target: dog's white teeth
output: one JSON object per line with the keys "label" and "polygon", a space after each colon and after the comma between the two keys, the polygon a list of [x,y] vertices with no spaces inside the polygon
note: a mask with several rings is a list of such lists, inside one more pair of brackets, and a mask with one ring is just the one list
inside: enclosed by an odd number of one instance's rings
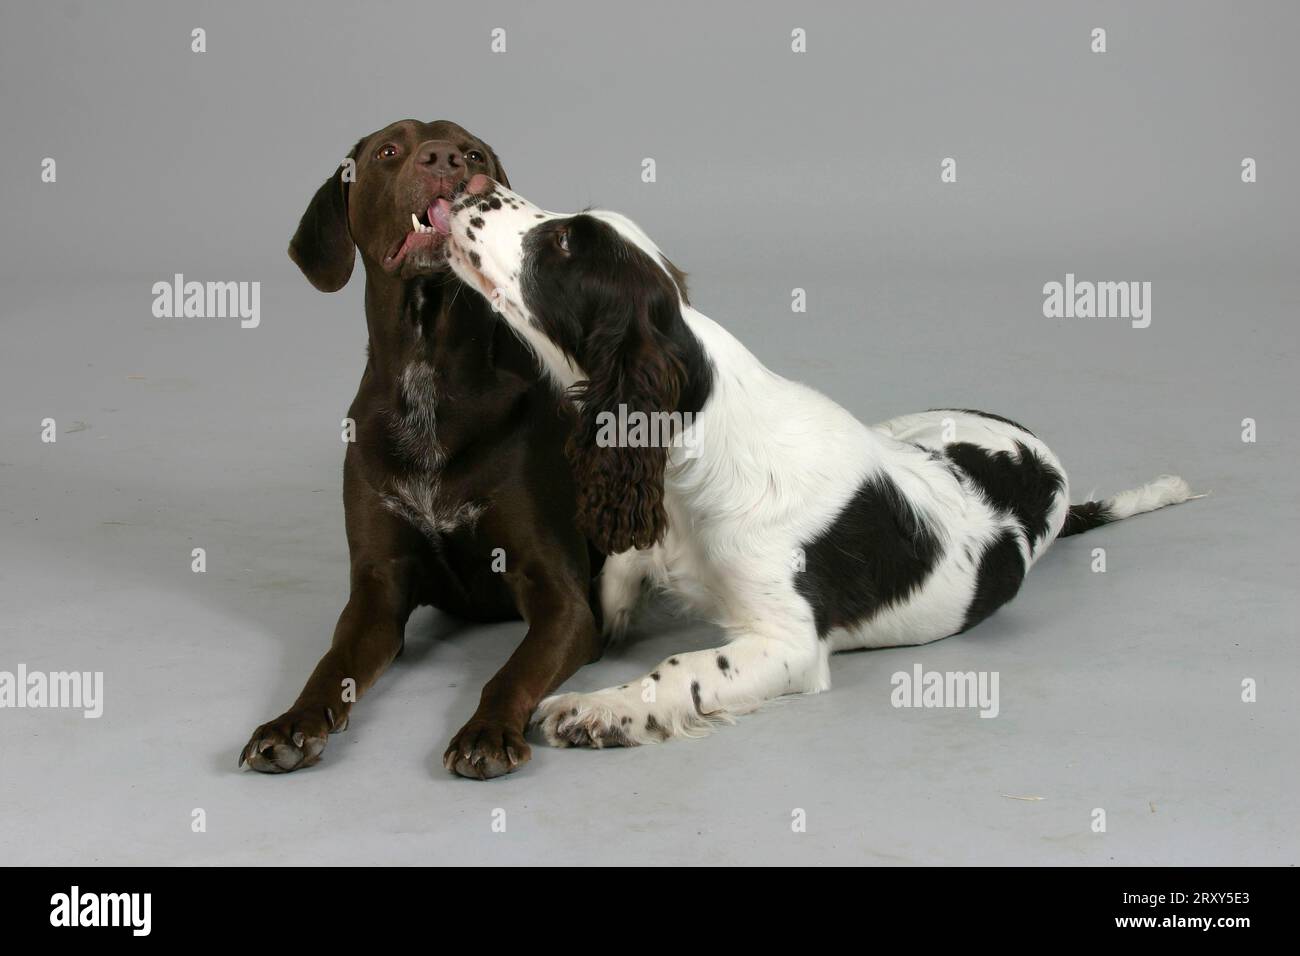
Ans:
{"label": "dog's white teeth", "polygon": [[418,232],[422,231],[421,225],[416,214],[412,213],[411,216],[412,221],[413,229]]}

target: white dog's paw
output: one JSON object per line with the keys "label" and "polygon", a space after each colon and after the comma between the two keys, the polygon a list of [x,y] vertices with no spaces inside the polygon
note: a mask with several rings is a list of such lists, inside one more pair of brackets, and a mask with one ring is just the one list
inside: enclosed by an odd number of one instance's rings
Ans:
{"label": "white dog's paw", "polygon": [[675,656],[641,680],[591,693],[572,693],[553,696],[542,701],[535,712],[532,725],[540,728],[547,742],[556,747],[627,747],[660,742],[676,737],[698,737],[707,733],[717,724],[734,722],[732,715],[721,708],[706,710],[699,682],[684,675],[674,680],[668,674],[680,664]]}
{"label": "white dog's paw", "polygon": [[541,731],[548,743],[557,747],[628,747],[663,740],[672,735],[670,729],[659,722],[652,713],[653,707],[621,689],[609,689],[583,695],[575,693],[557,695],[543,700],[538,706],[533,722]]}

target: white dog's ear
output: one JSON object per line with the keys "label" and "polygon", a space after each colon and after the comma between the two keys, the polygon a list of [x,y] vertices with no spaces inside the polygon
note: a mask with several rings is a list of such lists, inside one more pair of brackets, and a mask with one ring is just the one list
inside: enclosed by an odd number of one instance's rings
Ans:
{"label": "white dog's ear", "polygon": [[[335,292],[346,285],[353,271],[356,249],[348,224],[348,199],[349,183],[343,178],[343,165],[320,187],[310,202],[289,245],[289,255],[315,288],[324,292]],[[354,161],[362,142],[358,142],[348,156]]]}
{"label": "white dog's ear", "polygon": [[658,420],[657,413],[675,413],[686,383],[686,361],[679,344],[685,329],[679,306],[677,291],[660,270],[651,268],[634,286],[609,299],[613,304],[602,313],[584,342],[582,361],[589,378],[574,387],[573,396],[579,405],[579,424],[568,445],[578,487],[578,526],[606,555],[654,545],[664,537],[668,524],[664,503],[663,477],[668,449],[653,441],[633,446],[599,441],[603,422],[620,420],[634,412],[644,412],[650,421]]}

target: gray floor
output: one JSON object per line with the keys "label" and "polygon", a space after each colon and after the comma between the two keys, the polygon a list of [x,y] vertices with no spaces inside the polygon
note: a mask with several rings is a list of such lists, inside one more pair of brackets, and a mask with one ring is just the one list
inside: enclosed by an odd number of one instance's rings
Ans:
{"label": "gray floor", "polygon": [[[0,860],[9,863],[793,863],[1284,864],[1297,862],[1296,454],[1294,284],[1281,273],[1158,277],[1153,329],[1082,319],[1040,337],[1042,269],[981,276],[879,271],[860,281],[840,266],[804,280],[816,320],[789,314],[786,276],[756,282],[704,257],[695,298],[781,372],[819,385],[867,421],[944,403],[989,408],[1026,422],[1058,450],[1079,493],[1113,491],[1174,470],[1212,497],[1059,543],[1037,567],[1017,601],[971,633],[929,646],[837,656],[830,694],[780,702],[707,738],[625,751],[559,751],[535,744],[532,764],[514,777],[482,785],[446,775],[438,757],[522,632],[522,624],[470,628],[424,610],[409,625],[407,653],[362,705],[316,769],[276,778],[235,770],[235,757],[253,727],[286,707],[326,643],[346,588],[338,428],[363,364],[359,285],[332,299],[311,292],[286,263],[268,271],[259,330],[220,320],[149,319],[150,279],[88,286],[13,283],[3,304],[4,370],[0,385],[0,668],[103,670],[107,705],[99,721],[64,711],[0,711]],[[998,670],[1002,714],[891,708],[890,675],[920,662],[927,670]],[[658,610],[641,624],[636,638],[572,679],[570,687],[589,690],[636,675],[671,652],[708,645],[715,634]],[[38,423],[48,414],[61,426],[57,444],[41,444]],[[1260,442],[1241,443],[1240,420],[1258,418]],[[207,548],[207,574],[190,572],[190,550]],[[1258,681],[1258,703],[1240,702],[1242,679]],[[1091,572],[1092,548],[1106,548],[1108,573]],[[1091,832],[1093,808],[1107,810],[1107,833]],[[791,832],[794,809],[807,811],[807,832]],[[193,809],[206,811],[207,832],[191,832]],[[496,809],[505,810],[505,833],[492,831]]]}

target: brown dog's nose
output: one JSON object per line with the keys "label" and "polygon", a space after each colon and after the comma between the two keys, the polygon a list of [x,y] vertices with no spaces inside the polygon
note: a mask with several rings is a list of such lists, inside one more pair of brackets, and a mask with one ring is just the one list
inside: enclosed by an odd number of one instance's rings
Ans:
{"label": "brown dog's nose", "polygon": [[472,195],[483,195],[489,193],[492,189],[494,185],[494,181],[485,174],[480,173],[473,176],[469,181],[467,185],[467,191]]}
{"label": "brown dog's nose", "polygon": [[462,175],[465,170],[464,159],[459,149],[452,143],[445,141],[427,141],[418,147],[415,157],[416,163],[427,168],[432,173],[439,176]]}

